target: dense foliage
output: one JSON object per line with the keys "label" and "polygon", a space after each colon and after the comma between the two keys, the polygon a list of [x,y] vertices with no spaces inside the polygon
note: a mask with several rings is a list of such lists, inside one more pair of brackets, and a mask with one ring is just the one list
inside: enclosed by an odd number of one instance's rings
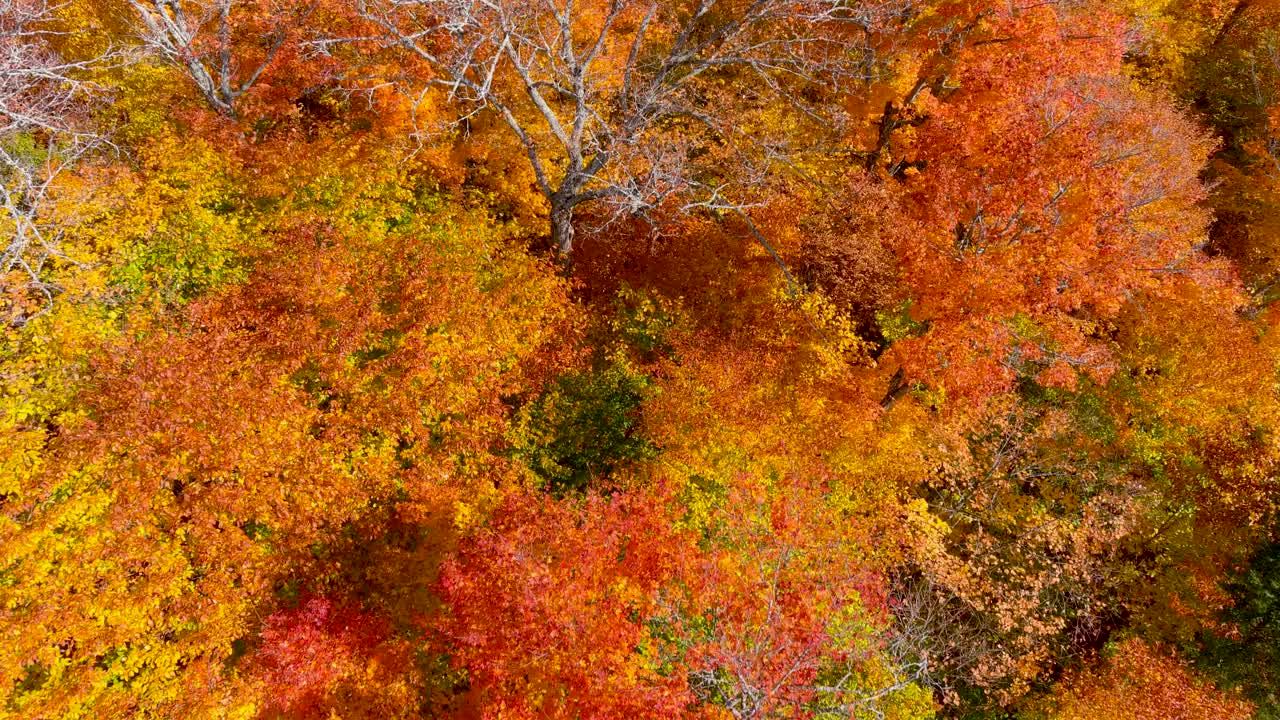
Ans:
{"label": "dense foliage", "polygon": [[0,718],[726,718],[1237,720],[1280,717],[1280,3],[1253,0],[0,0]]}

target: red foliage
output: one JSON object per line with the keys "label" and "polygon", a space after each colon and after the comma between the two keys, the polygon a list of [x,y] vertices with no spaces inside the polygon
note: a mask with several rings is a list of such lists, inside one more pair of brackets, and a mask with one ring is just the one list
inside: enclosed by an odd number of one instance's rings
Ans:
{"label": "red foliage", "polygon": [[440,588],[451,609],[440,631],[457,667],[467,669],[477,713],[483,717],[574,718],[674,717],[692,699],[681,673],[659,673],[645,621],[653,614],[657,589],[677,572],[680,562],[693,551],[688,539],[675,532],[660,505],[642,496],[588,497],[579,504],[516,492],[495,511],[491,524],[476,534],[444,568]]}
{"label": "red foliage", "polygon": [[279,611],[268,617],[260,634],[261,646],[253,657],[265,686],[263,697],[270,707],[289,716],[302,718],[327,716],[330,709],[342,708],[342,717],[387,717],[402,711],[405,699],[395,697],[395,686],[408,670],[410,657],[407,645],[393,639],[387,622],[354,606],[314,596],[302,602],[296,609]]}

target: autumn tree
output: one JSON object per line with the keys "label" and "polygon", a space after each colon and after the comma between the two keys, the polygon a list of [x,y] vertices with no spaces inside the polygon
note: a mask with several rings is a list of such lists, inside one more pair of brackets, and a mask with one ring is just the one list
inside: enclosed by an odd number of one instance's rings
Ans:
{"label": "autumn tree", "polygon": [[253,656],[251,674],[263,683],[266,713],[278,712],[287,717],[306,718],[337,711],[345,717],[412,717],[415,709],[412,664],[407,643],[395,637],[387,620],[363,609],[347,598],[307,597],[295,607],[277,611],[265,620]]}
{"label": "autumn tree", "polygon": [[5,243],[0,255],[0,279],[7,322],[22,324],[47,308],[60,288],[53,277],[55,265],[76,262],[65,252],[60,238],[67,227],[76,223],[77,205],[85,204],[85,198],[74,190],[75,183],[63,182],[72,170],[104,147],[107,137],[91,118],[94,103],[105,96],[105,88],[93,79],[92,73],[120,63],[125,58],[119,50],[109,49],[84,57],[67,56],[58,50],[68,33],[59,16],[62,6],[42,0],[13,0],[0,7],[0,125],[0,201],[3,205]]}
{"label": "autumn tree", "polygon": [[1121,720],[1195,720],[1215,718],[1244,720],[1253,716],[1253,706],[1231,694],[1220,691],[1181,660],[1134,638],[1117,644],[1111,657],[1070,677],[1050,717],[1060,720],[1084,720],[1088,718],[1106,717]]}
{"label": "autumn tree", "polygon": [[1160,495],[1148,488],[1094,436],[1093,423],[1104,422],[1086,400],[1055,398],[1051,396],[1029,401],[1007,396],[966,421],[956,437],[939,433],[939,443],[954,442],[947,452],[936,454],[934,475],[921,488],[932,514],[944,524],[943,552],[921,548],[912,571],[901,579],[908,615],[947,621],[931,629],[927,642],[934,648],[944,685],[977,688],[997,703],[1007,703],[1025,693],[1043,673],[1105,639],[1126,611],[1119,603],[1138,565],[1125,551],[1149,532],[1148,516]]}
{"label": "autumn tree", "polygon": [[1087,18],[1066,6],[1038,5],[987,14],[957,53],[945,88],[930,89],[920,102],[926,117],[899,155],[924,168],[904,181],[910,202],[905,211],[918,222],[913,231],[893,236],[911,320],[927,330],[903,337],[893,351],[909,369],[945,383],[949,392],[980,396],[1006,389],[1017,375],[1038,375],[1043,383],[1071,385],[1080,374],[1104,381],[1115,365],[1101,330],[1135,291],[1158,287],[1164,278],[1192,272],[1206,237],[1207,216],[1198,204],[1205,194],[1197,174],[1213,144],[1171,106],[1136,89],[1122,71],[1123,25],[1117,17],[1098,12]]}
{"label": "autumn tree", "polygon": [[1209,169],[1209,177],[1219,184],[1213,198],[1217,214],[1213,228],[1211,251],[1232,258],[1258,298],[1266,303],[1274,300],[1277,281],[1276,216],[1280,201],[1280,35],[1274,31],[1280,10],[1270,3],[1241,3],[1234,4],[1209,43],[1192,55],[1195,61],[1190,82],[1177,89],[1192,97],[1198,109],[1223,137],[1223,146]]}
{"label": "autumn tree", "polygon": [[559,503],[547,497],[514,492],[506,498],[491,524],[479,531],[444,568],[441,595],[451,606],[442,626],[446,650],[471,681],[470,703],[483,716],[547,717],[612,716],[648,717],[677,716],[692,699],[682,674],[663,667],[647,619],[653,615],[656,590],[677,575],[683,557],[692,551],[688,538],[674,532],[661,507],[636,494],[608,499],[593,495],[581,502]]}
{"label": "autumn tree", "polygon": [[[6,313],[0,344],[0,713],[26,717],[646,717],[898,720],[968,716],[1241,718],[1251,710],[1230,692],[1251,660],[1274,661],[1271,562],[1280,462],[1279,314],[1269,306],[1276,150],[1273,2],[1224,0],[1021,2],[786,0],[116,0],[0,1],[0,177],[7,192]],[[531,230],[550,238],[561,265],[527,251]]]}
{"label": "autumn tree", "polygon": [[928,685],[931,678],[930,658],[892,625],[884,579],[866,559],[871,541],[857,536],[857,523],[800,478],[788,478],[789,484],[762,492],[747,482],[729,491],[722,508],[710,516],[703,544],[710,547],[696,558],[693,573],[681,584],[663,591],[655,624],[668,643],[664,653],[687,664],[691,691],[705,703],[722,707],[735,719],[799,715],[804,717],[927,716],[935,709]]}
{"label": "autumn tree", "polygon": [[[745,209],[768,163],[782,161],[795,146],[796,136],[778,128],[792,122],[812,133],[828,132],[843,125],[838,106],[816,101],[876,75],[881,58],[875,41],[882,28],[906,21],[910,5],[850,4],[820,0],[774,0],[746,3],[705,0],[672,4],[629,0],[555,3],[386,2],[367,0],[357,6],[370,29],[364,43],[396,51],[423,67],[423,85],[440,89],[467,117],[478,112],[494,113],[519,142],[549,208],[552,244],[564,259],[573,251],[575,209],[594,200],[608,203],[614,215],[641,215],[657,222],[665,212],[698,211],[735,214],[750,225]],[[741,120],[765,107],[790,119],[772,119],[773,128],[748,129]],[[752,225],[756,238],[773,250]]]}
{"label": "autumn tree", "polygon": [[500,439],[506,410],[499,397],[519,386],[531,355],[553,338],[572,337],[560,284],[542,263],[497,249],[479,223],[389,230],[408,211],[393,198],[348,186],[351,213],[339,231],[298,228],[287,210],[278,217],[279,234],[247,283],[230,286],[190,306],[186,326],[142,334],[116,353],[100,357],[83,422],[62,429],[67,441],[52,448],[40,474],[4,503],[4,568],[16,583],[5,586],[1,622],[10,632],[25,625],[20,641],[5,644],[7,702],[26,711],[52,714],[162,712],[236,700],[236,674],[222,675],[237,642],[252,642],[259,610],[269,613],[325,548],[339,544],[348,526],[389,503],[411,504],[421,513],[452,507],[455,473],[491,490],[506,464],[484,450]]}
{"label": "autumn tree", "polygon": [[571,717],[579,715],[661,717],[725,713],[734,718],[854,716],[891,711],[898,717],[927,717],[934,705],[920,684],[928,661],[891,642],[877,575],[857,560],[857,547],[832,538],[800,538],[816,529],[800,517],[820,509],[804,491],[783,494],[765,504],[736,494],[708,538],[699,539],[667,515],[670,500],[659,490],[633,492],[607,501],[593,495],[578,504],[513,494],[494,519],[445,566],[442,593],[451,606],[444,622],[445,647],[471,680],[469,703],[482,715]]}
{"label": "autumn tree", "polygon": [[294,0],[127,0],[145,49],[162,61],[183,71],[211,109],[230,118],[240,117],[242,101],[272,68],[297,51],[297,36],[318,5]]}

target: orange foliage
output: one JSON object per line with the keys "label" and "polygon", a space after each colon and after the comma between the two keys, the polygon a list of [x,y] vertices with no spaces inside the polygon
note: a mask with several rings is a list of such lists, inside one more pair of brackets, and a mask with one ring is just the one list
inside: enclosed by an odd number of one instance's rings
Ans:
{"label": "orange foliage", "polygon": [[392,640],[390,628],[385,620],[324,598],[313,597],[300,603],[298,608],[290,611],[277,611],[265,620],[260,636],[261,646],[253,656],[265,686],[262,694],[269,715],[278,711],[289,717],[304,718],[326,716],[337,712],[341,717],[362,718],[412,717],[415,703],[405,678],[411,678],[409,649],[405,643]]}
{"label": "orange foliage", "polygon": [[[25,507],[7,509],[4,561],[22,580],[5,590],[4,621],[33,628],[3,650],[6,680],[33,663],[66,668],[46,692],[66,684],[76,692],[50,694],[46,711],[68,712],[69,702],[99,702],[96,694],[145,707],[174,707],[202,703],[203,693],[174,693],[182,679],[210,673],[229,657],[232,642],[249,633],[251,614],[315,561],[315,549],[340,541],[345,526],[389,503],[405,503],[409,517],[447,510],[459,493],[489,490],[510,471],[481,452],[501,436],[506,411],[500,396],[537,379],[541,371],[528,363],[532,352],[567,333],[563,286],[540,263],[493,247],[475,225],[454,224],[450,236],[396,234],[376,240],[334,235],[321,228],[280,238],[251,281],[191,306],[183,325],[132,342],[99,359],[98,381],[85,422],[68,432]],[[166,690],[114,686],[108,679],[149,665],[165,675]],[[216,680],[203,687],[210,696],[221,691]]]}
{"label": "orange foliage", "polygon": [[1168,105],[1131,86],[1121,63],[1124,28],[1117,17],[1091,10],[1087,16],[1051,5],[1041,5],[1017,13],[995,12],[957,59],[950,81],[958,88],[937,93],[923,106],[929,117],[914,138],[914,160],[927,168],[908,183],[909,211],[918,224],[895,245],[915,320],[930,324],[925,336],[899,343],[895,351],[912,373],[964,395],[988,395],[1008,387],[1014,376],[1034,368],[1052,368],[1053,384],[1069,384],[1064,367],[1103,381],[1115,369],[1115,360],[1099,332],[1137,290],[1158,287],[1160,273],[1175,272],[1193,260],[1194,248],[1203,240],[1207,217],[1196,204],[1205,195],[1196,175],[1213,143]]}
{"label": "orange foliage", "polygon": [[1186,664],[1137,639],[1122,641],[1115,649],[1115,654],[1096,667],[1073,674],[1064,684],[1060,705],[1050,716],[1056,720],[1093,720],[1098,717],[1119,720],[1246,720],[1254,715],[1250,704],[1218,690],[1212,684],[1197,676]]}

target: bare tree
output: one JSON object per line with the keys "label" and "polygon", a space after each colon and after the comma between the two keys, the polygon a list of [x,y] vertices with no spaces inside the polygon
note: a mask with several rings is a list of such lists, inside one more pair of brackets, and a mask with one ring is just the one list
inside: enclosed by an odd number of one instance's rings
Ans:
{"label": "bare tree", "polygon": [[60,244],[68,222],[66,213],[55,212],[58,177],[108,143],[91,122],[89,108],[101,89],[87,78],[89,71],[126,60],[126,56],[112,49],[91,58],[76,60],[64,58],[50,44],[59,34],[56,14],[62,4],[48,0],[0,0],[0,201],[6,241],[0,255],[0,269],[10,322],[22,324],[37,315],[20,306],[21,291],[44,298],[42,311],[48,307],[59,288],[49,277],[50,261],[72,262]]}
{"label": "bare tree", "polygon": [[236,6],[263,5],[242,0],[129,0],[140,23],[140,35],[146,47],[166,61],[183,69],[213,109],[229,117],[236,117],[236,103],[253,87],[276,58],[288,36],[290,25],[302,21],[293,12],[295,4],[265,3],[254,22],[245,24],[256,46],[252,57],[235,47],[237,30],[233,15]]}
{"label": "bare tree", "polygon": [[526,0],[356,0],[357,11],[371,29],[366,37],[324,39],[315,44],[323,50],[338,42],[354,40],[405,53],[431,71],[425,87],[442,87],[469,112],[494,112],[521,143],[550,211],[550,236],[556,249],[566,260],[574,249],[574,209],[591,201],[611,203],[614,217],[625,214],[650,218],[660,209],[735,214],[777,260],[777,254],[749,218],[749,198],[770,168],[786,162],[796,132],[743,127],[744,113],[767,106],[787,108],[810,137],[839,130],[844,120],[834,95],[883,71],[879,40],[885,27],[909,20],[913,0]]}

